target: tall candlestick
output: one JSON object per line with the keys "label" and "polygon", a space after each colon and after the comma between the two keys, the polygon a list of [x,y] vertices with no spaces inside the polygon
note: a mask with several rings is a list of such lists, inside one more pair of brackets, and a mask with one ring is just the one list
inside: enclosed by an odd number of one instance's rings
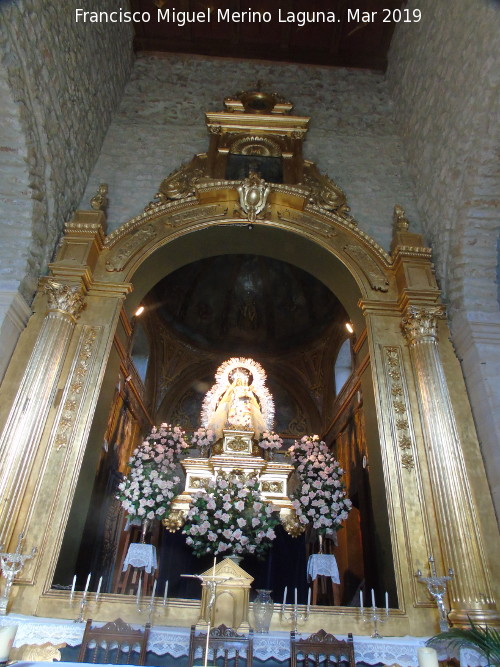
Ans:
{"label": "tall candlestick", "polygon": [[103,577],[101,576],[99,580],[97,589],[96,594],[96,601],[99,597],[99,596],[102,584]]}
{"label": "tall candlestick", "polygon": [[73,578],[71,590],[70,595],[70,601],[72,601],[74,597],[76,582],[76,578],[77,580],[76,573]]}
{"label": "tall candlestick", "polygon": [[283,604],[282,602],[283,612],[285,607],[286,601],[287,591],[287,587],[286,585],[284,590],[283,597]]}
{"label": "tall candlestick", "polygon": [[89,586],[91,578],[91,573],[89,573],[87,579],[84,591],[84,597],[88,591]]}
{"label": "tall candlestick", "polygon": [[386,590],[385,595],[385,612],[387,616],[389,613],[389,606],[388,593]]}
{"label": "tall candlestick", "polygon": [[310,609],[311,593],[311,589],[309,586],[308,590],[307,605],[307,613],[309,613]]}
{"label": "tall candlestick", "polygon": [[371,593],[372,607],[373,609],[377,608],[375,606],[375,600],[374,589],[371,589]]}
{"label": "tall candlestick", "polygon": [[156,578],[154,581],[152,593],[150,605],[151,604],[152,607],[154,604],[155,595],[156,591],[157,581]]}
{"label": "tall candlestick", "polygon": [[142,579],[142,574],[141,574],[139,579],[137,591],[137,604],[140,604],[141,595]]}
{"label": "tall candlestick", "polygon": [[169,583],[166,579],[165,586],[163,600],[163,606],[166,606],[166,603],[168,591],[168,587]]}
{"label": "tall candlestick", "polygon": [[364,603],[363,605],[363,592],[364,591],[360,590],[360,607],[363,612]]}

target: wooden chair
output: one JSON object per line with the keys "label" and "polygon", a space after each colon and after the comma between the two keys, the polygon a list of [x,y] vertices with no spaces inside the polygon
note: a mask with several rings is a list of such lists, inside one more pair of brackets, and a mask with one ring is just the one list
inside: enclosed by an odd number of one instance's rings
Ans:
{"label": "wooden chair", "polygon": [[[253,667],[253,629],[250,629],[248,635],[239,634],[223,624],[210,630],[208,641],[208,664],[223,667],[233,666],[238,667],[240,662],[248,667]],[[197,633],[194,624],[191,628],[188,661],[188,667],[192,667],[195,662],[200,665],[204,664],[207,639],[207,633]],[[197,655],[196,652],[198,648],[202,650]]]}
{"label": "wooden chair", "polygon": [[347,662],[350,667],[355,667],[355,663],[354,648],[352,634],[349,633],[347,641],[338,639],[322,629],[305,639],[297,639],[295,632],[291,631],[291,644],[290,649],[291,663],[291,667],[297,667],[300,665],[307,667],[310,663],[316,667],[322,666],[329,667],[334,664],[340,667],[341,662]]}
{"label": "wooden chair", "polygon": [[[116,621],[110,622],[101,627],[92,628],[92,618],[87,621],[77,662],[89,662],[103,664],[128,664],[145,665],[147,645],[150,631],[150,624],[146,624],[145,630],[134,630],[119,617]],[[135,654],[137,661],[131,663],[131,659]]]}

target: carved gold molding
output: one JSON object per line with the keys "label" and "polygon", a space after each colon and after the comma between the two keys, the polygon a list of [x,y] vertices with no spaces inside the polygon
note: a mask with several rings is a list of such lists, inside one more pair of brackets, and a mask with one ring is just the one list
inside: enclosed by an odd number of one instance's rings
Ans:
{"label": "carved gold molding", "polygon": [[98,335],[103,327],[96,327],[84,326],[80,339],[73,366],[69,376],[59,415],[56,419],[56,430],[53,440],[53,445],[57,450],[67,446],[71,439],[71,434],[75,426],[79,410],[85,394],[84,390],[90,380],[88,376],[91,365],[90,360],[98,344]]}
{"label": "carved gold molding", "polygon": [[384,347],[387,382],[390,398],[390,418],[394,428],[400,452],[400,459],[402,467],[407,470],[412,470],[415,466],[413,451],[414,448],[411,433],[409,421],[409,406],[407,400],[406,390],[403,367],[401,361],[401,352],[399,347]]}

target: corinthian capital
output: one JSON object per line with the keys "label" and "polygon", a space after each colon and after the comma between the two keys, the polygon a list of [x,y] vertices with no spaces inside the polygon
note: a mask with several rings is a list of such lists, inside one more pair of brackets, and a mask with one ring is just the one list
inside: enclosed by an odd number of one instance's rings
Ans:
{"label": "corinthian capital", "polygon": [[439,305],[430,307],[420,306],[408,306],[406,313],[403,317],[401,325],[404,334],[410,344],[415,344],[423,342],[435,342],[437,339],[437,319],[445,316],[445,309],[443,305]]}
{"label": "corinthian capital", "polygon": [[80,313],[86,305],[83,296],[79,287],[63,284],[50,279],[44,283],[44,290],[47,295],[49,306],[48,311],[58,311],[68,315],[76,319],[79,317]]}

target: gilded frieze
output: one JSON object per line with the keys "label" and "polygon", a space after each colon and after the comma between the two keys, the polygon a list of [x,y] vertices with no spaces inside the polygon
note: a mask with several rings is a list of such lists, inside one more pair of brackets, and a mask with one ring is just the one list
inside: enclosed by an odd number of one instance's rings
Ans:
{"label": "gilded frieze", "polygon": [[145,227],[134,232],[130,235],[129,239],[118,248],[110,253],[110,255],[106,262],[106,270],[110,272],[118,271],[122,271],[134,252],[147,242],[156,236],[157,232],[152,224]]}
{"label": "gilded frieze", "polygon": [[376,291],[387,292],[389,288],[389,282],[384,272],[380,269],[378,265],[373,259],[360,245],[348,244],[343,249],[350,257],[356,261],[369,281],[372,289]]}
{"label": "gilded frieze", "polygon": [[173,227],[177,227],[183,224],[189,223],[198,220],[223,217],[227,214],[228,210],[227,208],[223,209],[222,210],[218,204],[214,204],[201,207],[197,207],[195,210],[182,211],[171,216],[171,223]]}
{"label": "gilded frieze", "polygon": [[89,371],[92,365],[92,359],[98,343],[99,334],[102,327],[96,327],[84,326],[82,332],[74,363],[68,381],[56,423],[56,429],[52,445],[58,450],[68,446],[73,431],[76,426],[78,413],[90,379]]}
{"label": "gilded frieze", "polygon": [[286,208],[287,209],[278,210],[277,215],[279,219],[285,222],[290,222],[315,231],[327,238],[331,238],[337,235],[337,233],[333,227],[329,224],[321,222],[303,213]]}
{"label": "gilded frieze", "polygon": [[407,470],[412,470],[415,466],[413,451],[413,443],[411,434],[408,414],[407,395],[402,365],[400,355],[400,349],[397,347],[385,347],[385,361],[387,382],[390,395],[390,418],[396,433],[397,440],[400,451],[400,459],[402,467]]}

